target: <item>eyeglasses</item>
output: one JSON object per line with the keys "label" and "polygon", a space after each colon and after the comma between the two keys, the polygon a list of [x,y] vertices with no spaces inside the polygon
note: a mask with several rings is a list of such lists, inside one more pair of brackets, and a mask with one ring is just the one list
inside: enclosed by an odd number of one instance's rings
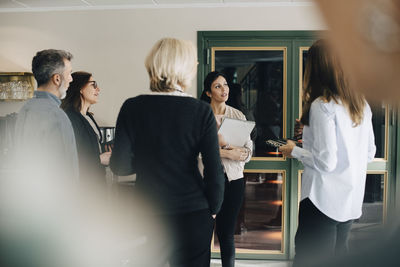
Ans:
{"label": "eyeglasses", "polygon": [[87,83],[92,83],[94,88],[96,88],[94,89],[98,88],[98,85],[96,81],[90,81]]}

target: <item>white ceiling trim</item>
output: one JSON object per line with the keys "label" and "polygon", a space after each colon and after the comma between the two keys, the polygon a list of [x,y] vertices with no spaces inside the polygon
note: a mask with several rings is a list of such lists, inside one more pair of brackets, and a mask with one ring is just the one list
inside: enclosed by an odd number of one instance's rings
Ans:
{"label": "white ceiling trim", "polygon": [[[175,8],[207,8],[230,7],[287,7],[310,6],[316,5],[312,2],[303,1],[301,2],[277,2],[255,3],[206,3],[202,4],[198,3],[186,4],[158,4],[156,0],[152,0],[154,4],[125,5],[109,5],[89,6],[91,4],[81,0],[89,5],[87,6],[77,6],[55,7],[40,7],[34,8],[30,7],[12,8],[6,8],[0,9],[0,13],[9,13],[32,12],[39,12],[62,11],[71,11],[104,10],[111,10],[134,9],[152,9]],[[17,1],[12,1],[19,4],[22,4]]]}
{"label": "white ceiling trim", "polygon": [[20,5],[25,8],[29,8],[29,6],[16,0],[11,0],[12,2],[17,4]]}
{"label": "white ceiling trim", "polygon": [[93,5],[85,0],[82,0],[80,1],[84,3],[88,6],[89,6]]}

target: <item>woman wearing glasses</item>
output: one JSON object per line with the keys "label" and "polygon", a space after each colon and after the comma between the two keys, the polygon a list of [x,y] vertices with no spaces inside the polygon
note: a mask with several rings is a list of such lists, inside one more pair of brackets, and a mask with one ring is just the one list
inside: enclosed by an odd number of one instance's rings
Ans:
{"label": "woman wearing glasses", "polygon": [[111,150],[107,152],[101,153],[100,143],[101,137],[101,133],[92,113],[89,110],[90,106],[97,103],[100,90],[91,73],[81,71],[72,73],[73,80],[70,84],[65,99],[62,100],[61,108],[66,112],[73,126],[77,148],[79,161],[80,177],[81,181],[86,181],[100,184],[105,183],[105,165],[109,164],[111,154]]}

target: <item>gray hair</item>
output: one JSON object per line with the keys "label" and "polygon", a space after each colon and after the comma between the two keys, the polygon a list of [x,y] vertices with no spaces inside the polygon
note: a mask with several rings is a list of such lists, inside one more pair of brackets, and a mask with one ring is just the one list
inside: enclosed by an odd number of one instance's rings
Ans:
{"label": "gray hair", "polygon": [[65,59],[69,61],[73,58],[72,54],[63,50],[48,49],[37,52],[32,61],[32,71],[37,82],[38,87],[48,82],[54,74],[58,73],[62,73],[65,67],[64,60]]}

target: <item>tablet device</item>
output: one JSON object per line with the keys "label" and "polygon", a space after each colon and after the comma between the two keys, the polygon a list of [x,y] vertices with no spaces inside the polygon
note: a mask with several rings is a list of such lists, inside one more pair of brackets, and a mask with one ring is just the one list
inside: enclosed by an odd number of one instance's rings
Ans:
{"label": "tablet device", "polygon": [[249,138],[251,132],[255,126],[255,122],[229,118],[225,118],[223,121],[221,126],[217,132],[222,135],[227,143],[228,142],[231,145],[239,147],[243,147]]}

